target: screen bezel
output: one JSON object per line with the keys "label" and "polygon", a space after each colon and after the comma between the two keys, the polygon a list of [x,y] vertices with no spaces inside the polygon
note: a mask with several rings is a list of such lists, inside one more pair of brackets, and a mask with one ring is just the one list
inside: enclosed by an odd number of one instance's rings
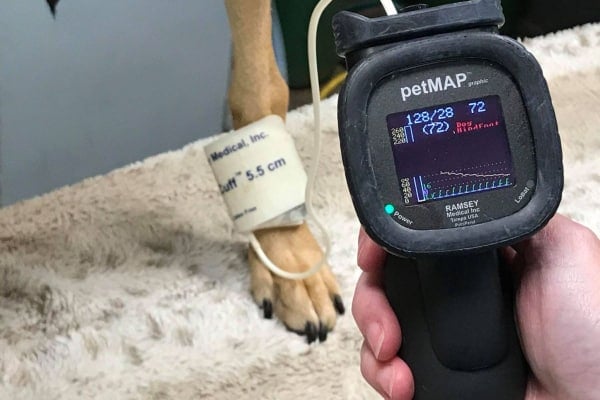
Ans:
{"label": "screen bezel", "polygon": [[[447,254],[469,251],[481,251],[517,241],[541,228],[555,212],[561,199],[563,180],[562,157],[556,121],[547,85],[537,61],[518,42],[492,33],[472,31],[440,35],[386,47],[380,52],[376,51],[356,64],[351,71],[339,99],[339,113],[341,149],[348,183],[359,219],[371,237],[388,251],[396,255]],[[381,212],[380,188],[377,183],[372,151],[370,144],[367,113],[373,90],[382,79],[395,72],[452,60],[457,61],[462,59],[478,59],[500,65],[512,78],[520,93],[528,120],[535,150],[536,178],[536,188],[528,203],[516,212],[476,225],[457,228],[415,230],[399,224]]]}
{"label": "screen bezel", "polygon": [[[374,168],[375,181],[380,197],[380,202],[394,204],[400,214],[393,213],[393,221],[413,230],[434,230],[454,228],[458,225],[487,222],[513,214],[526,205],[525,200],[518,203],[514,201],[529,183],[527,202],[531,197],[530,191],[536,187],[536,171],[534,149],[531,130],[521,96],[518,89],[508,74],[499,66],[488,61],[468,59],[463,62],[451,61],[430,64],[419,68],[396,72],[381,79],[371,93],[367,113],[368,148]],[[387,124],[382,115],[398,110],[406,111],[431,105],[448,103],[470,99],[474,96],[485,97],[491,95],[499,95],[502,106],[515,177],[518,184],[501,191],[476,193],[438,202],[429,202],[407,206],[397,201],[401,196],[400,182],[390,169],[380,166],[395,165],[395,160],[389,142]],[[472,88],[464,87],[407,99],[405,102],[394,101],[395,95],[402,86],[444,72],[451,75],[462,71],[466,72],[475,79],[486,76],[490,83]],[[484,206],[479,213],[469,215],[458,219],[469,218],[477,214],[477,218],[456,224],[446,217],[445,205],[472,201],[477,201],[477,208]]]}

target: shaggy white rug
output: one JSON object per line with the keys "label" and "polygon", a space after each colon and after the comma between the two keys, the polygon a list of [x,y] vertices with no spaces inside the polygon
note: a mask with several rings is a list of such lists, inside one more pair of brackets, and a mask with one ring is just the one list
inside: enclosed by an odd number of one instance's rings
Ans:
{"label": "shaggy white rug", "polygon": [[[205,140],[175,151],[4,209],[0,211],[0,399],[290,399],[311,398],[334,399],[369,399],[377,396],[361,379],[358,354],[361,338],[350,315],[343,316],[325,344],[306,345],[305,339],[290,333],[277,321],[264,320],[249,294],[245,239],[233,232],[202,150]],[[566,182],[562,212],[600,231],[600,25],[592,25],[526,42],[543,63],[552,91],[565,146]],[[349,307],[358,270],[355,266],[357,222],[347,193],[337,144],[335,98],[324,102],[324,159],[318,183],[318,210],[326,218],[334,240],[331,262],[342,286],[345,303]],[[306,160],[313,122],[311,108],[304,107],[289,114],[287,124]]]}

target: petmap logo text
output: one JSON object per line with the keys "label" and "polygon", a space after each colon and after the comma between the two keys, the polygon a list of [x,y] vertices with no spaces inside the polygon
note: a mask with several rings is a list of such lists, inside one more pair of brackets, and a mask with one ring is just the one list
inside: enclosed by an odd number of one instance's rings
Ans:
{"label": "petmap logo text", "polygon": [[448,74],[444,77],[439,77],[432,79],[427,79],[416,85],[403,87],[401,89],[402,100],[406,101],[409,97],[449,90],[450,89],[454,89],[461,88],[463,83],[467,80],[467,75],[464,73],[459,73],[453,76]]}

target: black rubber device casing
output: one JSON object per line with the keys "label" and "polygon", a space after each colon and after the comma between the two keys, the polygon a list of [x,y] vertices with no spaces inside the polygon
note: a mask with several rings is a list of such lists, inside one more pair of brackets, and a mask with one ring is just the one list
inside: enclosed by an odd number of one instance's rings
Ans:
{"label": "black rubber device casing", "polygon": [[[534,57],[518,42],[497,33],[504,20],[499,0],[473,0],[438,7],[414,10],[394,16],[371,19],[349,12],[338,13],[332,20],[338,54],[346,59],[349,73],[339,97],[338,116],[341,150],[348,185],[357,214],[368,235],[389,253],[384,270],[384,285],[387,297],[402,325],[403,344],[398,355],[408,363],[415,379],[415,400],[511,400],[524,398],[528,369],[522,354],[514,319],[511,281],[498,255],[497,249],[520,241],[541,229],[555,213],[560,203],[563,185],[562,155],[556,120],[548,88],[541,69]],[[460,65],[461,62],[489,64],[503,71],[513,82],[524,111],[523,123],[530,134],[528,149],[517,154],[517,158],[530,157],[534,169],[531,189],[521,207],[470,226],[415,229],[398,222],[382,211],[385,203],[381,195],[390,188],[380,186],[393,181],[381,179],[394,165],[381,165],[382,156],[372,150],[385,134],[369,131],[371,118],[385,119],[385,112],[369,108],[378,87],[404,75],[436,65]],[[494,193],[486,195],[493,201]]]}
{"label": "black rubber device casing", "polygon": [[[358,216],[370,236],[392,254],[408,256],[461,253],[469,250],[482,251],[517,242],[537,231],[551,218],[560,203],[563,184],[562,153],[556,120],[549,91],[541,69],[534,57],[518,42],[497,34],[498,25],[504,21],[498,0],[474,0],[387,17],[371,19],[346,11],[336,14],[332,20],[338,53],[347,59],[349,74],[339,96],[338,118],[342,155],[348,184]],[[526,206],[515,213],[483,224],[457,229],[445,229],[443,235],[436,229],[418,231],[399,225],[381,211],[383,207],[375,172],[380,166],[374,164],[369,142],[368,122],[373,116],[367,113],[372,94],[382,80],[394,73],[401,76],[403,70],[412,70],[437,63],[462,60],[478,60],[492,63],[504,69],[512,78],[521,95],[532,134],[537,179],[535,190]]]}

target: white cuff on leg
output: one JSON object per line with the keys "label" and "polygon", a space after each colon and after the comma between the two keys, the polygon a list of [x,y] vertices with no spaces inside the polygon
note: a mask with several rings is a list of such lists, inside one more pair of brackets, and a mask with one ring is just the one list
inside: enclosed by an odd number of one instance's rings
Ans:
{"label": "white cuff on leg", "polygon": [[232,133],[226,134],[205,147],[205,151],[230,215],[238,231],[244,233],[263,228],[295,225],[304,221],[306,214],[304,206],[307,177],[293,140],[286,130],[283,120],[279,116],[271,115],[244,127]]}

